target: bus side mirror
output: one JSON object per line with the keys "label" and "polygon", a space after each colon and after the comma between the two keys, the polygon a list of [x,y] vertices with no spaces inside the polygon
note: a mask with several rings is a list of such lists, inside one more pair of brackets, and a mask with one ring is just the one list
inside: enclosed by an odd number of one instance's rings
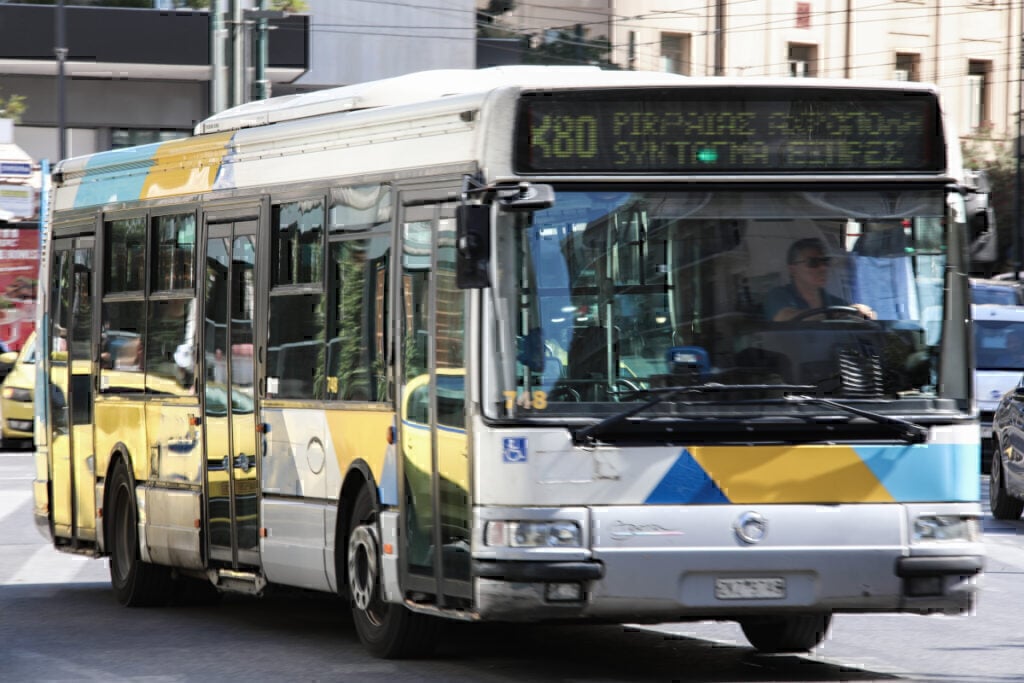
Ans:
{"label": "bus side mirror", "polygon": [[533,184],[521,181],[517,186],[500,190],[497,195],[498,200],[503,209],[507,211],[531,211],[549,208],[555,204],[555,194],[552,186],[543,184]]}
{"label": "bus side mirror", "polygon": [[482,204],[472,205],[461,204],[456,209],[456,249],[457,253],[456,266],[456,285],[461,289],[485,288],[490,285],[488,274],[490,247],[490,206]]}

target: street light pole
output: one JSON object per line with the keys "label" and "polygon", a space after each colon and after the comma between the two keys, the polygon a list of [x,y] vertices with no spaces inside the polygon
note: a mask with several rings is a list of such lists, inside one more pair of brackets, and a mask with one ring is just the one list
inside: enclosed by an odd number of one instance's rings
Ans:
{"label": "street light pole", "polygon": [[1012,235],[1013,253],[1013,270],[1015,279],[1019,280],[1021,276],[1022,258],[1024,254],[1024,241],[1021,234],[1022,226],[1022,198],[1024,198],[1024,178],[1022,174],[1022,125],[1024,121],[1024,0],[1018,6],[1020,32],[1019,30],[1018,77],[1018,103],[1015,149],[1015,176],[1016,184],[1014,200],[1014,227]]}
{"label": "street light pole", "polygon": [[65,63],[68,51],[65,36],[65,11],[64,0],[58,0],[56,11],[56,38],[55,53],[57,64],[57,111],[58,145],[58,156],[61,160],[67,158],[66,139],[66,126],[65,117],[66,113],[65,88]]}
{"label": "street light pole", "polygon": [[210,114],[217,114],[228,107],[228,84],[226,70],[226,53],[225,49],[226,35],[224,25],[224,0],[211,0],[209,13],[210,29],[211,72],[210,91]]}
{"label": "street light pole", "polygon": [[271,96],[271,84],[266,72],[268,64],[270,20],[273,19],[277,20],[286,17],[286,12],[279,10],[266,10],[267,0],[259,0],[257,9],[244,11],[244,17],[247,27],[254,21],[255,31],[255,42],[253,59],[254,63],[254,73],[251,93],[253,101],[267,99]]}
{"label": "street light pole", "polygon": [[269,81],[266,76],[266,72],[268,57],[268,21],[265,15],[267,10],[267,0],[259,0],[257,8],[260,15],[256,20],[254,83],[254,99],[262,100],[270,97]]}
{"label": "street light pole", "polygon": [[231,76],[230,81],[229,106],[234,107],[247,102],[246,82],[247,70],[245,37],[246,31],[243,21],[243,14],[242,0],[229,0],[230,6],[230,61],[231,65],[230,72]]}

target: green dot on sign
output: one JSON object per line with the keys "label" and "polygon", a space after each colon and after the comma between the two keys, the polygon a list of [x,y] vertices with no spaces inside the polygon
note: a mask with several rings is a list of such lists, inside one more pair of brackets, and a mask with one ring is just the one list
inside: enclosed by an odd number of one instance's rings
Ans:
{"label": "green dot on sign", "polygon": [[703,163],[712,163],[717,161],[718,155],[717,150],[713,148],[704,148],[697,151],[697,160]]}

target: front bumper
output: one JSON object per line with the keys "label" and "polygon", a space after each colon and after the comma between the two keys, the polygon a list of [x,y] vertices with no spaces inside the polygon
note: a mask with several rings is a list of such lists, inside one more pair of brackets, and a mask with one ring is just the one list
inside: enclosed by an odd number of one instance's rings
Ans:
{"label": "front bumper", "polygon": [[[907,544],[907,505],[874,505],[791,505],[762,507],[769,529],[763,539],[751,544],[738,539],[734,529],[737,516],[748,511],[735,506],[621,507],[591,509],[588,557],[574,560],[478,559],[474,562],[477,611],[483,619],[533,622],[540,619],[582,619],[647,622],[725,619],[789,612],[849,612],[962,613],[972,608],[977,589],[975,577],[983,570],[981,542]],[[766,597],[720,597],[722,582],[775,580],[785,587],[781,595]],[[553,586],[577,582],[581,588],[579,601],[551,600]]]}
{"label": "front bumper", "polygon": [[34,423],[33,404],[10,400],[1,400],[0,405],[0,412],[3,418],[0,433],[4,439],[29,439],[33,438]]}

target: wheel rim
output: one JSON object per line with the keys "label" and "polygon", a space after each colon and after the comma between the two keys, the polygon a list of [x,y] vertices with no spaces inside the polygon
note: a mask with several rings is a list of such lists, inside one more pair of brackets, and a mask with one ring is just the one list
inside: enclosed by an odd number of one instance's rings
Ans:
{"label": "wheel rim", "polygon": [[375,606],[379,602],[377,594],[379,582],[379,568],[376,535],[375,528],[362,524],[354,528],[350,534],[347,557],[350,592],[355,606],[367,616],[370,621],[379,626],[382,622]]}
{"label": "wheel rim", "polygon": [[1001,463],[999,453],[996,452],[990,466],[990,484],[989,488],[990,508],[995,508],[999,502],[1000,490],[1002,485],[1001,476]]}

